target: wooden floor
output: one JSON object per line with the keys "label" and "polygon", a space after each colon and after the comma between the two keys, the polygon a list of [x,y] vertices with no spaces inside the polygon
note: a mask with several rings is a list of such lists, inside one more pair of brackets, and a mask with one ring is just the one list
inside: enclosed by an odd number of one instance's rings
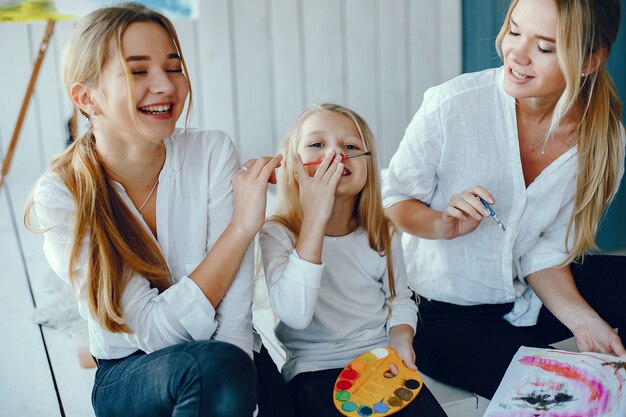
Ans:
{"label": "wooden floor", "polygon": [[95,369],[82,369],[78,362],[75,342],[67,332],[34,324],[32,317],[35,307],[49,305],[51,295],[46,289],[46,280],[55,279],[43,256],[41,236],[29,233],[23,227],[22,214],[25,201],[30,191],[31,184],[12,182],[9,178],[0,192],[0,270],[2,282],[0,296],[0,333],[4,342],[0,346],[0,355],[2,362],[0,369],[0,416],[65,416],[88,417],[94,415],[90,402],[90,394]]}
{"label": "wooden floor", "polygon": [[[54,301],[54,294],[49,291],[50,284],[56,285],[58,279],[50,269],[43,254],[41,235],[33,234],[25,230],[22,219],[23,208],[31,187],[31,183],[10,181],[10,177],[0,191],[0,278],[2,282],[0,296],[0,333],[4,342],[0,346],[0,416],[90,417],[94,415],[90,402],[91,391],[95,369],[80,368],[77,353],[78,342],[66,331],[35,324],[32,317],[37,307],[44,308]],[[469,393],[429,381],[430,387],[451,417],[480,417],[488,402]],[[255,324],[263,336],[265,344],[279,366],[284,362],[284,356],[273,334],[274,318],[263,299],[263,290],[254,311]]]}

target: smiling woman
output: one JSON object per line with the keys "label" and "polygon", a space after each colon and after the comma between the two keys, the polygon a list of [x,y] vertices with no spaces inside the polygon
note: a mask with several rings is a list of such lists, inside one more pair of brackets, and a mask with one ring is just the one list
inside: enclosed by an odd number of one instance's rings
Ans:
{"label": "smiling woman", "polygon": [[501,48],[505,66],[504,88],[507,93],[519,100],[532,97],[542,97],[551,101],[556,101],[561,94],[565,87],[565,79],[559,67],[556,51],[556,34],[557,22],[556,3],[549,2],[550,12],[535,15],[536,8],[531,2],[521,2],[510,17],[509,30],[503,38]]}
{"label": "smiling woman", "polygon": [[[182,113],[186,98],[190,90],[188,80],[183,71],[183,63],[168,33],[160,26],[152,22],[138,22],[126,28],[120,49],[112,38],[109,44],[108,56],[114,56],[119,53],[121,59],[109,60],[103,68],[99,89],[91,89],[92,94],[87,94],[86,99],[92,98],[106,108],[96,109],[96,116],[114,118],[120,126],[116,136],[122,136],[118,140],[137,141],[136,135],[137,127],[146,138],[165,137],[173,131],[176,122]],[[134,101],[132,107],[126,94],[128,81],[132,89]],[[107,123],[96,118],[92,123],[97,124]],[[128,107],[137,108],[139,112],[127,111]],[[109,91],[109,96],[102,96],[102,90]],[[133,77],[126,77],[129,72]]]}
{"label": "smiling woman", "polygon": [[[504,1],[485,2],[481,0],[463,0],[463,72],[469,73],[500,65],[500,61],[493,53],[493,41],[496,37],[501,27],[502,20],[506,13],[510,2]],[[597,243],[603,253],[607,253],[620,250],[623,254],[626,247],[626,224],[623,220],[626,210],[626,178],[622,177],[620,190],[606,212],[599,227],[597,238]],[[612,52],[606,61],[606,66],[615,83],[622,103],[626,96],[626,31],[620,30],[614,43],[611,48]],[[621,0],[622,15],[626,6],[626,0]],[[626,115],[622,107],[622,118]]]}
{"label": "smiling woman", "polygon": [[251,312],[253,272],[251,242],[264,221],[267,188],[281,157],[268,157],[246,162],[247,172],[237,171],[240,164],[232,142],[223,132],[175,129],[188,97],[191,105],[191,88],[182,51],[172,23],[159,13],[138,4],[131,3],[98,9],[78,22],[65,49],[63,72],[66,88],[77,110],[90,120],[89,130],[52,161],[51,169],[37,183],[24,217],[30,229],[44,233],[44,251],[53,270],[74,288],[79,302],[79,312],[89,322],[90,350],[98,365],[91,399],[96,415],[155,416],[251,416],[257,405],[264,411],[263,400],[256,397],[258,382],[253,362]]}
{"label": "smiling woman", "polygon": [[[622,297],[626,283],[621,277],[626,266],[626,257],[589,256],[595,249],[595,235],[603,213],[614,196],[623,173],[625,137],[620,102],[605,63],[618,32],[620,12],[620,0],[512,0],[495,45],[504,65],[500,68],[465,74],[428,91],[391,162],[384,183],[384,202],[388,216],[405,233],[403,240],[410,282],[423,300],[415,342],[417,363],[429,376],[491,398],[513,355],[521,345],[543,347],[575,335],[579,350],[597,351],[626,357],[626,312]],[[497,213],[504,227],[487,219],[491,215],[483,201]]]}

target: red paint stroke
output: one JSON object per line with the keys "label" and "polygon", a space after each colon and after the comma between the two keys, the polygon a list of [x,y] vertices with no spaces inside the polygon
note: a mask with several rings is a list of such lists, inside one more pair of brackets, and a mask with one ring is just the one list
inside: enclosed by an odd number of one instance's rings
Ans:
{"label": "red paint stroke", "polygon": [[[559,353],[563,355],[567,355],[579,357],[588,357],[596,360],[602,362],[606,362],[606,357],[600,357],[592,353],[584,352],[572,352],[562,351],[548,350],[548,352],[555,352]],[[619,398],[622,398],[623,388],[626,381],[623,375],[619,371],[615,371],[614,375],[617,379],[618,385]]]}
{"label": "red paint stroke", "polygon": [[610,411],[610,391],[605,388],[603,384],[591,375],[575,366],[563,363],[556,360],[544,358],[537,356],[524,356],[518,361],[526,365],[533,366],[580,384],[586,387],[589,392],[588,402],[592,407],[589,416],[602,416],[605,412]]}

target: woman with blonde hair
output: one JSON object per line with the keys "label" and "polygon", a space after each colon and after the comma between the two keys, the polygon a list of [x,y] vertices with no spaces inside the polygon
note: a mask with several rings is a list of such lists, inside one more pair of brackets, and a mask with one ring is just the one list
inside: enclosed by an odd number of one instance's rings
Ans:
{"label": "woman with blonde hair", "polygon": [[[287,353],[287,360],[281,371],[291,392],[297,416],[341,416],[334,406],[332,393],[337,377],[351,360],[368,351],[385,346],[393,347],[406,366],[415,371],[415,355],[412,347],[417,309],[406,281],[406,273],[399,240],[383,211],[373,136],[364,120],[351,110],[337,104],[324,104],[307,109],[292,125],[281,149],[285,159],[279,172],[277,208],[259,234],[259,239],[271,306],[279,321],[274,331]],[[418,396],[408,407],[398,412],[398,416],[423,415],[433,417],[446,415],[427,388],[423,387]],[[369,416],[374,409],[346,400],[341,409]],[[389,406],[381,402],[377,411],[383,413]]]}
{"label": "woman with blonde hair", "polygon": [[603,214],[616,192],[623,172],[625,135],[621,119],[621,105],[605,63],[619,28],[620,0],[513,0],[495,45],[505,64],[499,68],[461,76],[426,92],[423,103],[408,128],[385,177],[383,195],[387,213],[397,227],[405,232],[403,243],[410,283],[422,299],[415,345],[418,366],[435,379],[470,390],[489,398],[493,395],[513,355],[520,346],[544,347],[573,335],[580,350],[600,352],[626,357],[626,306],[624,302],[626,257],[588,256],[596,248],[594,238]]}
{"label": "woman with blonde hair", "polygon": [[53,270],[75,288],[81,315],[88,320],[91,352],[98,364],[91,400],[97,416],[251,416],[256,408],[257,378],[253,364],[251,312],[253,272],[250,244],[264,221],[267,188],[281,157],[252,159],[240,167],[232,141],[222,132],[175,128],[186,103],[191,107],[191,88],[185,63],[175,29],[166,17],[141,5],[130,3],[96,10],[78,22],[65,49],[63,71],[66,87],[77,110],[89,120],[90,128],[65,151],[53,159],[51,169],[37,183],[24,217],[28,226],[44,233],[44,251]]}

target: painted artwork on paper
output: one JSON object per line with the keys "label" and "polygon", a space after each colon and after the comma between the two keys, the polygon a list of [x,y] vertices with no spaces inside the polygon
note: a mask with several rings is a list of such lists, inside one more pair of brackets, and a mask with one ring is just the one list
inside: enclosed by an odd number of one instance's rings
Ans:
{"label": "painted artwork on paper", "polygon": [[592,353],[576,353],[557,350],[521,347],[512,360],[501,383],[483,417],[626,417],[626,361],[607,355]]}

